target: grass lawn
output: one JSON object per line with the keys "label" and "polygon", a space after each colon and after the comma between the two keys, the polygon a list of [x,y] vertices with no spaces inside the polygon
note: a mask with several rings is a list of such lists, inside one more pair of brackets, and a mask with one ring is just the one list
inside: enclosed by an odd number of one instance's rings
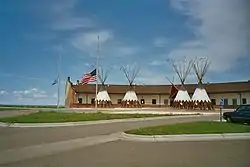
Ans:
{"label": "grass lawn", "polygon": [[125,132],[130,134],[145,135],[164,135],[183,134],[200,134],[219,133],[239,133],[250,132],[250,126],[248,125],[235,124],[231,123],[221,122],[223,123],[217,122],[193,122],[189,123],[180,123],[176,124],[159,126],[153,127],[141,128],[133,130],[132,130]]}
{"label": "grass lawn", "polygon": [[[1,105],[0,103],[0,108],[5,108],[6,107],[18,109],[16,108],[57,108],[57,106],[53,105]],[[59,106],[59,108],[66,108],[63,106]]]}
{"label": "grass lawn", "polygon": [[0,107],[0,111],[4,111],[17,110],[25,110],[27,108],[18,108],[12,107],[14,108],[10,107],[6,108],[8,107],[4,108],[6,107]]}
{"label": "grass lawn", "polygon": [[135,118],[151,117],[164,116],[173,116],[173,114],[167,114],[163,115],[157,114],[107,114],[99,112],[97,113],[74,113],[54,112],[36,112],[38,113],[33,113],[28,115],[24,115],[12,117],[0,118],[0,122],[20,123],[46,123],[65,122],[69,122],[86,121],[105,120],[116,119]]}

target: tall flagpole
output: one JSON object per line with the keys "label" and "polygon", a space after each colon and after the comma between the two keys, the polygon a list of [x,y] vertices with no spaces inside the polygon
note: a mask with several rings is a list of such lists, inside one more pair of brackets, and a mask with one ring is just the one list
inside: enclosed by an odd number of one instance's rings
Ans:
{"label": "tall flagpole", "polygon": [[99,35],[97,36],[98,40],[97,54],[96,59],[96,93],[95,108],[97,112],[98,110],[98,104],[96,103],[98,103],[97,99],[98,87],[98,82],[99,68]]}
{"label": "tall flagpole", "polygon": [[57,97],[57,111],[59,111],[60,97],[60,72],[61,58],[61,53],[59,53],[58,69],[58,76],[57,80],[58,84],[57,82],[58,86]]}

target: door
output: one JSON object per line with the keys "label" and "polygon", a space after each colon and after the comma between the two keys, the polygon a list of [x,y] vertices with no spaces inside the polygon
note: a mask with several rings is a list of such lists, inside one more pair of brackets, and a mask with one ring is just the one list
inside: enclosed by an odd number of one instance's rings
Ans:
{"label": "door", "polygon": [[141,99],[141,104],[145,104],[145,99]]}

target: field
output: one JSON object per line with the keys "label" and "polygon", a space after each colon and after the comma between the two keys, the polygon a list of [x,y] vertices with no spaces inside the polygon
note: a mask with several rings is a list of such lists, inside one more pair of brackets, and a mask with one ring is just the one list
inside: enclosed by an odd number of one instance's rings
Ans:
{"label": "field", "polygon": [[[13,110],[23,108],[27,109],[25,108],[57,108],[57,106],[55,105],[1,105],[0,103],[0,110],[5,110],[3,109],[8,110]],[[59,108],[66,108],[63,106],[59,106]]]}

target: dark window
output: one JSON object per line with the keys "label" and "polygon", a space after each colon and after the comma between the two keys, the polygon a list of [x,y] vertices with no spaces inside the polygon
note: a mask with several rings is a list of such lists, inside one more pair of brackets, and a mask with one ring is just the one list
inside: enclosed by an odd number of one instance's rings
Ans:
{"label": "dark window", "polygon": [[211,99],[213,105],[216,105],[216,99]]}
{"label": "dark window", "polygon": [[91,100],[91,104],[94,104],[95,102],[95,98],[92,98]]}
{"label": "dark window", "polygon": [[245,98],[242,99],[242,104],[247,104],[247,99]]}
{"label": "dark window", "polygon": [[224,105],[228,105],[228,99],[224,99]]}
{"label": "dark window", "polygon": [[145,104],[145,99],[141,99],[141,104]]}
{"label": "dark window", "polygon": [[232,102],[233,106],[237,106],[237,99],[232,99]]}
{"label": "dark window", "polygon": [[250,105],[241,105],[243,106],[239,106],[237,109],[238,112],[241,112],[250,111]]}
{"label": "dark window", "polygon": [[164,104],[167,105],[168,105],[168,99],[164,99]]}
{"label": "dark window", "polygon": [[152,99],[152,104],[156,104],[156,99]]}
{"label": "dark window", "polygon": [[82,104],[82,98],[78,98],[78,103]]}
{"label": "dark window", "polygon": [[123,99],[118,99],[117,102],[117,104],[121,104],[122,100]]}

